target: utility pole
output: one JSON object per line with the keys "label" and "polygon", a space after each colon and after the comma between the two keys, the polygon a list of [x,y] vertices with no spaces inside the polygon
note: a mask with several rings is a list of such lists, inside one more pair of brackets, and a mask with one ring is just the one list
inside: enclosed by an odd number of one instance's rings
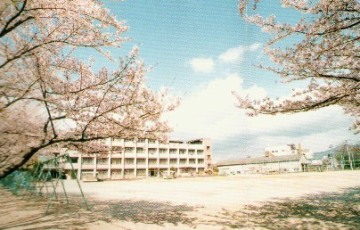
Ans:
{"label": "utility pole", "polygon": [[[330,162],[331,162],[332,169],[335,170],[337,169],[336,160],[336,152],[334,151],[332,151],[332,158]],[[332,143],[329,147],[330,151],[331,150],[334,150],[332,149],[333,147]]]}
{"label": "utility pole", "polygon": [[345,147],[344,148],[348,156],[348,158],[349,160],[348,159],[350,166],[351,170],[353,170],[353,162],[350,154],[348,150],[347,139],[345,142]]}
{"label": "utility pole", "polygon": [[345,147],[345,143],[342,147],[341,155],[341,159],[342,169],[343,171],[345,169],[344,162],[344,157]]}

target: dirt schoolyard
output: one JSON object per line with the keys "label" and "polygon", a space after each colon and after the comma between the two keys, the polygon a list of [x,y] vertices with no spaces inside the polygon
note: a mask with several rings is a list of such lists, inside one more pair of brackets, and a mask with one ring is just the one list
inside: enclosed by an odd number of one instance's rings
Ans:
{"label": "dirt schoolyard", "polygon": [[65,181],[65,187],[70,199],[70,205],[60,201],[51,204],[48,215],[44,215],[46,208],[47,200],[36,201],[32,198],[22,197],[16,197],[4,189],[0,188],[0,229],[176,229],[350,229],[360,229],[360,171],[337,171],[331,172],[298,173],[275,175],[244,175],[240,176],[180,178],[168,180],[156,178],[126,181],[82,182],[81,185],[88,202],[92,207],[91,211],[86,210],[82,202],[76,181]]}

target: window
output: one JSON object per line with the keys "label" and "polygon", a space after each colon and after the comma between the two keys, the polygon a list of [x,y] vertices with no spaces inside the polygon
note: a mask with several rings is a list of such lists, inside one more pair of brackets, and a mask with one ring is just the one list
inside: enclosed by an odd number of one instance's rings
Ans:
{"label": "window", "polygon": [[86,158],[82,158],[82,163],[86,165],[91,164],[93,164],[94,161],[92,160],[95,158],[84,157]]}
{"label": "window", "polygon": [[205,151],[201,150],[197,150],[197,154],[199,155],[203,155],[203,152]]}
{"label": "window", "polygon": [[134,159],[125,159],[125,164],[129,165],[134,164]]}
{"label": "window", "polygon": [[195,154],[195,150],[188,150],[189,155],[194,155]]}
{"label": "window", "polygon": [[156,153],[156,149],[154,148],[149,148],[148,150],[149,154],[155,154]]}
{"label": "window", "polygon": [[155,140],[151,139],[150,139],[147,141],[151,144],[155,144],[157,142]]}
{"label": "window", "polygon": [[144,159],[137,159],[137,165],[145,165],[146,164],[146,160]]}
{"label": "window", "polygon": [[125,153],[133,153],[134,152],[134,148],[132,147],[125,147]]}
{"label": "window", "polygon": [[102,165],[106,165],[108,162],[108,158],[98,158],[97,160],[97,164]]}
{"label": "window", "polygon": [[181,154],[186,154],[186,150],[184,149],[180,149],[179,152]]}
{"label": "window", "polygon": [[113,169],[111,172],[112,175],[121,175],[121,170],[119,170]]}
{"label": "window", "polygon": [[177,153],[177,149],[170,149],[170,154],[176,154]]}
{"label": "window", "polygon": [[78,163],[78,157],[71,157],[71,163]]}
{"label": "window", "polygon": [[155,159],[149,159],[149,165],[156,165],[157,164],[157,160]]}
{"label": "window", "polygon": [[122,147],[120,146],[112,146],[112,151],[114,151],[118,152],[122,151]]}
{"label": "window", "polygon": [[167,149],[165,149],[161,148],[160,150],[159,148],[159,153],[162,154],[166,154],[167,153]]}
{"label": "window", "polygon": [[121,159],[114,158],[112,159],[111,160],[111,164],[114,165],[120,165],[121,163]]}
{"label": "window", "polygon": [[144,153],[144,148],[138,148],[137,147],[136,152],[142,154],[140,153]]}

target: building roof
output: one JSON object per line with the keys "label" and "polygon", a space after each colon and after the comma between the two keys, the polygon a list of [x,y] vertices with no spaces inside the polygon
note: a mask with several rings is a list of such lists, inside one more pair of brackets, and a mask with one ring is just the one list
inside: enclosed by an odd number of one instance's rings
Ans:
{"label": "building roof", "polygon": [[240,165],[252,164],[267,163],[279,162],[294,161],[300,161],[301,158],[305,156],[301,155],[293,154],[291,155],[275,156],[267,157],[263,156],[259,157],[243,158],[242,159],[230,160],[222,161],[216,164],[216,166],[221,166]]}

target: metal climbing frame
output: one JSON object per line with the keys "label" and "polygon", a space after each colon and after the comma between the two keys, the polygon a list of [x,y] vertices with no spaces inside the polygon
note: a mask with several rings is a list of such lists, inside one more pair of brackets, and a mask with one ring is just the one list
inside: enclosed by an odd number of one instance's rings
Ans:
{"label": "metal climbing frame", "polygon": [[[55,200],[58,200],[58,193],[57,188],[60,181],[60,183],[67,203],[69,203],[68,195],[67,194],[63,180],[64,171],[64,167],[67,162],[71,165],[71,174],[76,175],[70,156],[68,154],[64,154],[40,163],[35,168],[32,179],[32,188],[30,191],[30,196],[36,196],[36,199],[43,195],[44,188],[48,197],[48,202],[45,214],[47,214],[52,202]],[[83,202],[88,210],[90,210],[89,204],[87,202],[83,192],[78,178],[76,177],[77,184],[83,200]]]}

